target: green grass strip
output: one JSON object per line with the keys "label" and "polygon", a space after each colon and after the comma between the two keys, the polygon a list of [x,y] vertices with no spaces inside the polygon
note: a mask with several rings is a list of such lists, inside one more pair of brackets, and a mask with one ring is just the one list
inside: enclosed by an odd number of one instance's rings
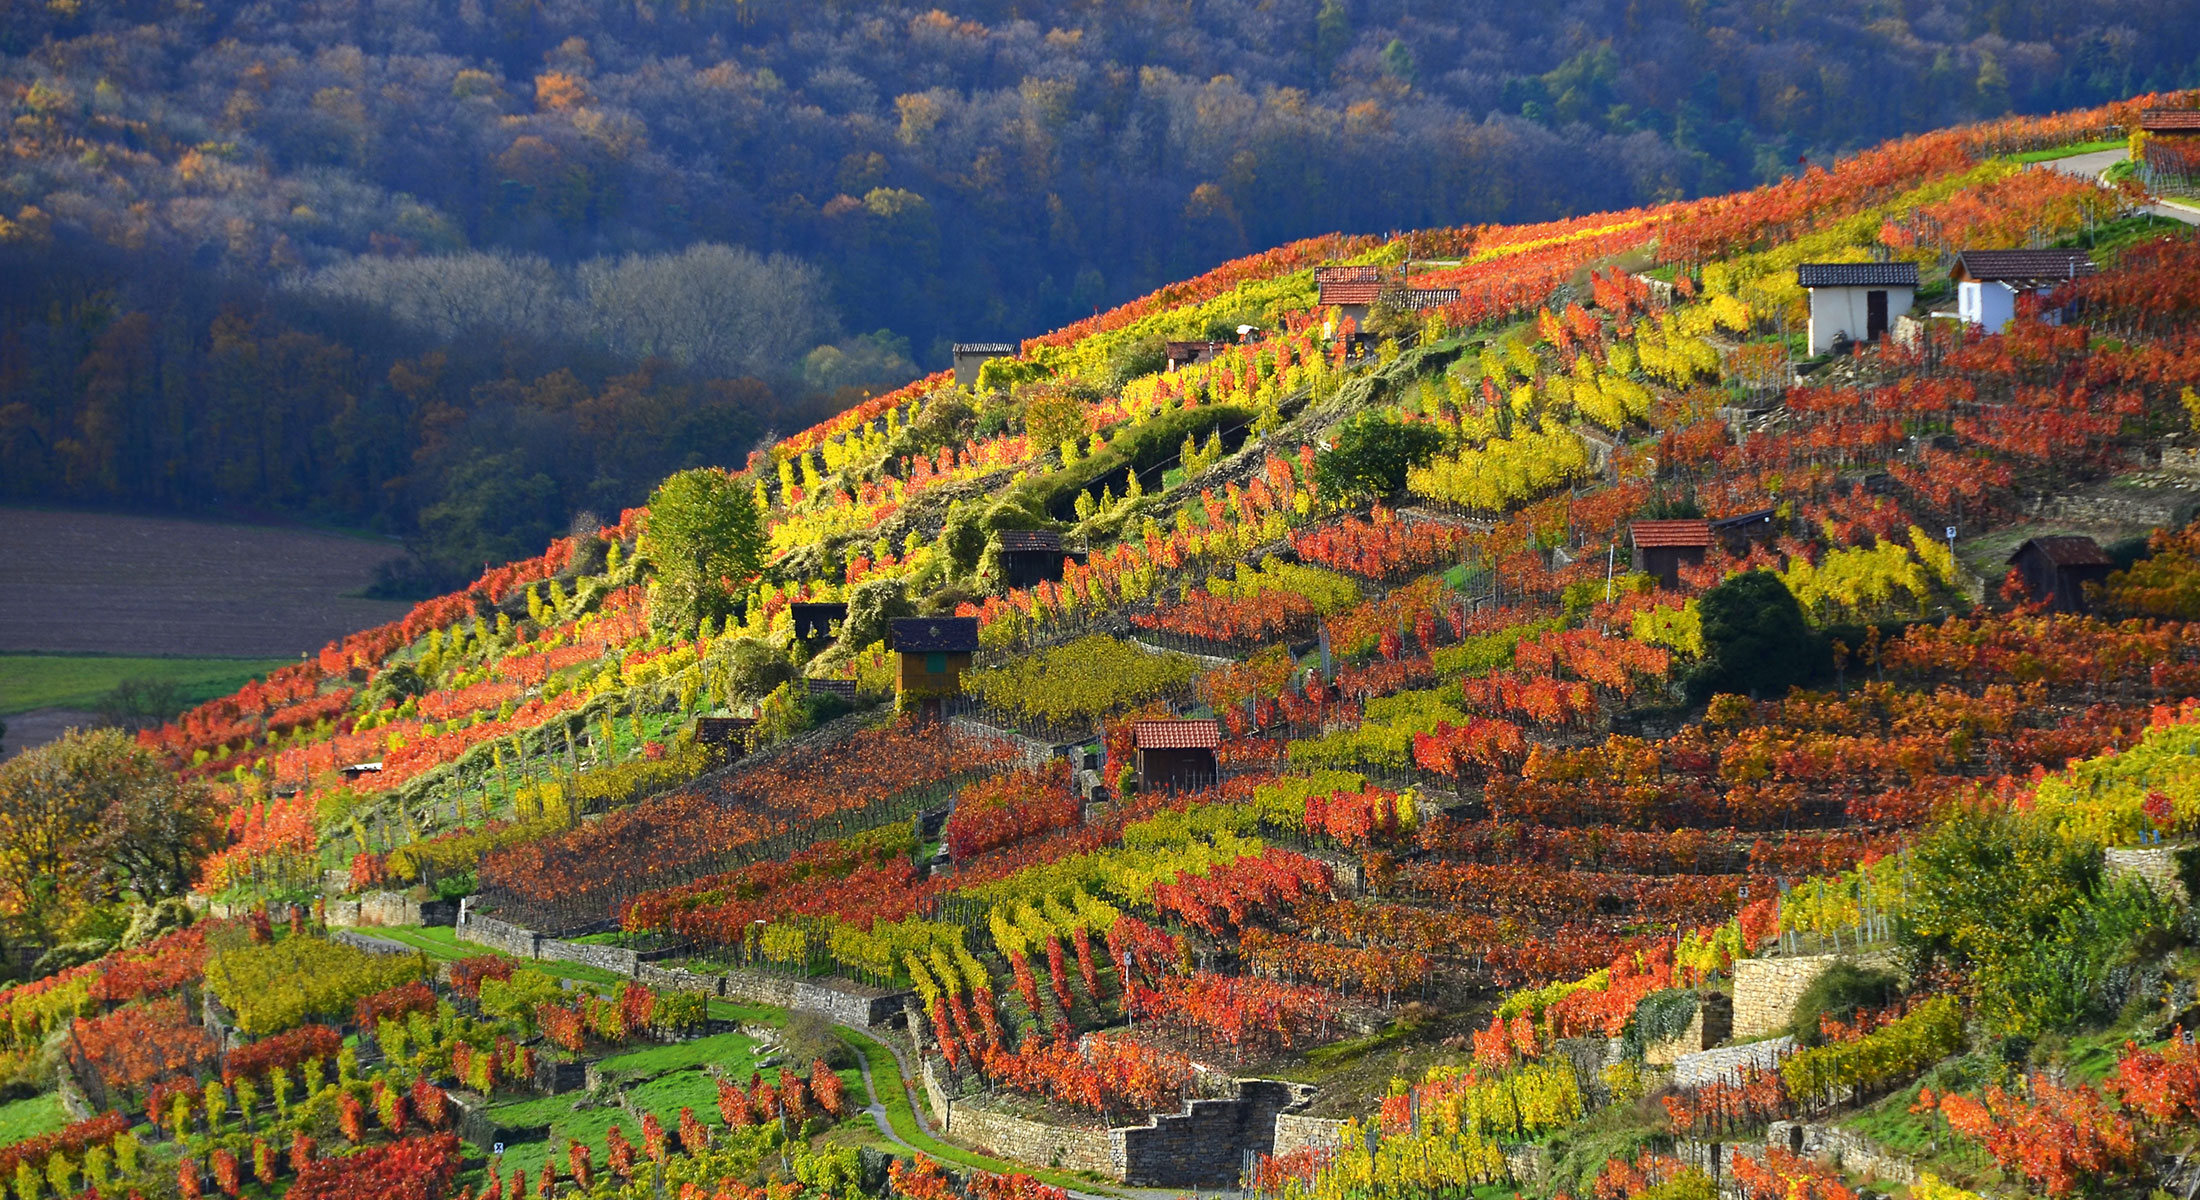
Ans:
{"label": "green grass strip", "polygon": [[281,659],[118,657],[91,655],[0,654],[0,717],[45,708],[93,709],[126,679],[174,684],[178,703],[188,706],[231,693],[251,680],[290,663]]}
{"label": "green grass strip", "polygon": [[2085,154],[2127,148],[2128,142],[2122,139],[2116,139],[2072,144],[2024,152],[2011,156],[2012,160],[2021,163],[2030,163],[2048,161]]}
{"label": "green grass strip", "polygon": [[0,1105],[0,1144],[10,1144],[56,1131],[70,1123],[57,1093],[46,1093]]}

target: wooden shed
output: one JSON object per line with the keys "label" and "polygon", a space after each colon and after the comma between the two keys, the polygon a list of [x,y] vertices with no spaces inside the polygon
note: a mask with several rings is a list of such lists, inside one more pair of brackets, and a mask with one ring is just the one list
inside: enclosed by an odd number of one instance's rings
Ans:
{"label": "wooden shed", "polygon": [[1027,588],[1043,581],[1059,581],[1063,575],[1063,563],[1068,556],[1060,532],[1044,530],[1005,530],[998,533],[999,554],[1004,585],[1013,588]]}
{"label": "wooden shed", "polygon": [[1714,539],[1710,522],[1700,519],[1639,520],[1630,525],[1631,562],[1634,569],[1653,575],[1664,588],[1676,588],[1679,583],[1679,571],[1682,566],[1700,564]]}
{"label": "wooden shed", "polygon": [[889,647],[897,656],[896,688],[899,698],[938,698],[960,692],[960,680],[979,644],[978,620],[974,617],[921,617],[896,619],[889,625]]}
{"label": "wooden shed", "polygon": [[1384,287],[1383,268],[1373,265],[1316,267],[1314,276],[1318,291],[1318,307],[1340,309],[1341,316],[1351,318],[1356,327],[1365,325],[1372,307],[1381,297]]}
{"label": "wooden shed", "polygon": [[704,748],[720,763],[730,762],[745,756],[751,732],[756,723],[753,718],[729,717],[698,717],[696,723],[696,743]]}
{"label": "wooden shed", "polygon": [[2032,598],[2045,601],[2053,612],[2082,613],[2089,609],[2083,585],[2103,581],[2115,568],[2114,562],[2092,538],[2078,535],[2057,535],[2031,538],[2018,547],[2007,560],[2020,574]]}
{"label": "wooden shed", "polygon": [[1140,787],[1145,790],[1188,790],[1212,786],[1220,776],[1217,752],[1221,738],[1220,723],[1211,719],[1158,719],[1135,722],[1132,730]]}
{"label": "wooden shed", "polygon": [[1738,557],[1747,555],[1753,545],[1770,544],[1773,536],[1775,509],[1765,508],[1708,522],[1712,533],[1728,554]]}
{"label": "wooden shed", "polygon": [[1015,343],[995,342],[952,343],[951,354],[957,386],[968,388],[975,387],[982,364],[995,358],[1011,358],[1017,356],[1018,348]]}
{"label": "wooden shed", "polygon": [[847,606],[844,602],[824,602],[798,601],[790,605],[795,637],[802,642],[834,638],[837,634],[837,626],[846,622]]}
{"label": "wooden shed", "polygon": [[1168,370],[1173,371],[1179,368],[1208,362],[1235,346],[1233,342],[1212,340],[1191,340],[1187,341],[1170,341],[1165,343],[1165,353]]}
{"label": "wooden shed", "polygon": [[2137,126],[2143,133],[2141,152],[2145,165],[2155,171],[2180,176],[2188,176],[2200,171],[2200,109],[2184,108],[2180,109],[2159,108],[2143,110]]}

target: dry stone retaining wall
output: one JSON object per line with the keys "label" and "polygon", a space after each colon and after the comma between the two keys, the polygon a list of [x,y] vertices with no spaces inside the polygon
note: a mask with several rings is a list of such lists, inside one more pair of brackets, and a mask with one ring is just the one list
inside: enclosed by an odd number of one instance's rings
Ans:
{"label": "dry stone retaining wall", "polygon": [[453,925],[458,917],[459,905],[443,900],[415,900],[401,892],[379,891],[363,894],[355,899],[343,900],[332,899],[324,902],[324,920],[329,926],[339,928],[368,926]]}
{"label": "dry stone retaining wall", "polygon": [[418,953],[417,948],[391,939],[376,937],[348,929],[339,929],[330,934],[331,941],[351,946],[369,953],[384,955],[402,955]]}
{"label": "dry stone retaining wall", "polygon": [[1795,1048],[1793,1038],[1783,1036],[1771,1039],[1677,1056],[1673,1065],[1673,1082],[1676,1087],[1687,1088],[1718,1081],[1731,1081],[1745,1068],[1771,1068]]}
{"label": "dry stone retaining wall", "polygon": [[1190,1100],[1178,1114],[1157,1114],[1147,1125],[1109,1130],[1109,1135],[1117,1149],[1118,1179],[1131,1186],[1233,1186],[1238,1182],[1249,1155],[1273,1152],[1277,1117],[1288,1108],[1301,1103],[1312,1088],[1267,1080],[1240,1080],[1237,1098]]}
{"label": "dry stone retaining wall", "polygon": [[459,925],[464,939],[511,956],[529,959],[539,958],[541,935],[522,927],[462,910]]}
{"label": "dry stone retaining wall", "polygon": [[994,1155],[1021,1162],[1073,1171],[1088,1171],[1119,1179],[1110,1130],[1056,1125],[1019,1118],[966,1104],[949,1106],[943,1128],[950,1135]]}
{"label": "dry stone retaining wall", "polygon": [[2189,901],[2180,873],[2179,852],[2188,848],[2175,846],[2140,848],[2111,848],[2104,850],[2104,869],[2110,875],[2137,879],[2159,895],[2172,900]]}
{"label": "dry stone retaining wall", "polygon": [[676,968],[663,968],[644,961],[634,950],[549,939],[522,927],[473,913],[463,908],[459,928],[464,939],[515,957],[578,963],[636,979],[644,985],[821,1014],[837,1023],[869,1027],[886,1024],[903,1009],[909,994],[881,992],[845,981],[794,979],[734,968],[722,976],[703,975]]}
{"label": "dry stone retaining wall", "polygon": [[1918,1180],[1918,1172],[1913,1164],[1853,1132],[1810,1123],[1779,1121],[1768,1125],[1766,1148],[1780,1148],[1851,1173],[1877,1177],[1881,1180],[1913,1186]]}
{"label": "dry stone retaining wall", "polygon": [[1838,961],[1851,961],[1860,966],[1883,969],[1893,966],[1892,951],[1876,951],[1860,955],[1839,954],[1741,959],[1734,964],[1732,1036],[1739,1038],[1759,1037],[1783,1028],[1791,1021],[1795,1003],[1817,978]]}
{"label": "dry stone retaining wall", "polygon": [[1334,1151],[1342,1147],[1345,1121],[1340,1119],[1311,1117],[1289,1113],[1281,1113],[1276,1118],[1273,1137],[1273,1154],[1278,1157],[1301,1150]]}

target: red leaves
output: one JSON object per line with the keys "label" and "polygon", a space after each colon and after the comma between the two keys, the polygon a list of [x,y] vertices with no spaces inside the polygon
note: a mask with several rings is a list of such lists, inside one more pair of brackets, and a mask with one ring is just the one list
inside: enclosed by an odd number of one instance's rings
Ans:
{"label": "red leaves", "polygon": [[1094,1034],[1075,1044],[1028,1037],[1014,1054],[994,1047],[986,1050],[981,1068],[986,1076],[1000,1086],[1057,1102],[1076,1110],[1113,1120],[1136,1120],[1158,1111],[1172,1111],[1178,1107],[1194,1072],[1189,1059],[1126,1039]]}
{"label": "red leaves", "polygon": [[756,1117],[746,1092],[727,1079],[719,1078],[717,1085],[717,1106],[722,1119],[729,1127],[738,1128],[750,1126],[756,1122]]}
{"label": "red leaves", "polygon": [[448,1194],[460,1162],[459,1139],[448,1133],[407,1139],[387,1145],[371,1147],[341,1157],[320,1159],[308,1164],[286,1194],[285,1200],[439,1200]]}
{"label": "red leaves", "polygon": [[2180,1027],[2161,1051],[2143,1049],[2127,1041],[2115,1075],[2104,1084],[2125,1108],[2137,1111],[2159,1125],[2168,1126],[2200,1119],[2200,1051]]}
{"label": "red leaves", "polygon": [[1150,899],[1155,910],[1165,916],[1174,913],[1193,925],[1214,935],[1242,925],[1252,910],[1282,904],[1309,892],[1328,892],[1333,882],[1327,863],[1272,847],[1256,857],[1247,857],[1216,867],[1204,876],[1183,872],[1173,884],[1155,884]]}
{"label": "red leaves", "polygon": [[547,1039],[565,1050],[579,1052],[584,1048],[587,1030],[583,1013],[579,1008],[567,1005],[545,1003],[537,1006],[535,1016],[538,1025]]}
{"label": "red leaves", "polygon": [[98,973],[90,986],[90,998],[113,1006],[169,992],[201,977],[207,956],[206,937],[211,930],[220,927],[220,922],[201,922],[184,929],[171,932],[139,948],[111,956],[95,965]]}
{"label": "red leaves", "polygon": [[1782,1148],[1774,1147],[1767,1150],[1762,1160],[1738,1153],[1731,1160],[1731,1171],[1742,1193],[1742,1200],[1856,1200],[1857,1194],[1844,1183],[1840,1172],[1802,1158]]}
{"label": "red leaves", "polygon": [[[1429,974],[1428,954],[1391,945],[1364,948],[1332,944],[1259,928],[1249,928],[1240,933],[1239,950],[1249,968],[1266,976],[1308,981],[1342,991],[1357,987],[1364,993],[1388,994],[1420,983]],[[1324,930],[1331,937],[1348,937],[1344,926],[1331,926]]]}
{"label": "red leaves", "polygon": [[375,1029],[384,1018],[399,1019],[413,1012],[434,1014],[437,1004],[434,992],[425,982],[415,981],[361,998],[356,1004],[355,1020],[362,1029]]}
{"label": "red leaves", "polygon": [[1296,1047],[1322,1028],[1337,1006],[1334,996],[1322,989],[1284,984],[1269,980],[1202,973],[1164,977],[1158,990],[1139,987],[1130,991],[1132,1018],[1228,1048],[1240,1056]]}
{"label": "red leaves", "polygon": [[408,1093],[412,1108],[423,1124],[432,1129],[443,1129],[449,1121],[450,1112],[448,1094],[423,1076],[415,1079]]}
{"label": "red leaves", "polygon": [[233,1084],[240,1079],[258,1079],[273,1072],[290,1070],[313,1058],[333,1059],[342,1046],[342,1035],[334,1028],[318,1025],[308,1025],[237,1048],[228,1054],[222,1065],[222,1077],[225,1085]]}
{"label": "red leaves", "polygon": [[952,859],[966,861],[984,852],[1040,834],[1074,826],[1081,821],[1082,807],[1069,789],[1068,764],[1065,759],[1045,767],[1020,770],[972,783],[960,791],[942,836]]}
{"label": "red leaves", "polygon": [[1509,721],[1491,718],[1473,718],[1463,727],[1440,722],[1434,732],[1415,735],[1413,743],[1414,762],[1424,769],[1462,779],[1476,778],[1483,774],[1516,770],[1527,758],[1529,743],[1521,727]]}
{"label": "red leaves", "polygon": [[110,1093],[134,1092],[171,1075],[193,1073],[214,1063],[220,1050],[203,1026],[191,1018],[180,999],[171,998],[119,1009],[98,1019],[76,1021],[72,1039],[80,1065],[95,1073]]}
{"label": "red leaves", "polygon": [[894,1194],[908,1200],[955,1200],[956,1195],[944,1171],[930,1158],[918,1157],[911,1160],[907,1168],[898,1156],[889,1163],[889,1187]]}
{"label": "red leaves", "polygon": [[1282,590],[1235,598],[1218,597],[1201,588],[1193,588],[1178,602],[1151,613],[1136,613],[1130,618],[1137,627],[1186,636],[1225,646],[1300,639],[1310,636],[1320,615],[1313,601],[1300,593]]}
{"label": "red leaves", "polygon": [[1479,1067],[1491,1070],[1502,1070],[1516,1061],[1533,1057],[1538,1049],[1533,1025],[1526,1014],[1517,1014],[1509,1023],[1504,1017],[1493,1013],[1490,1026],[1485,1030],[1471,1031],[1474,1062]]}
{"label": "red leaves", "polygon": [[1411,573],[1418,573],[1456,559],[1468,536],[1465,528],[1429,520],[1400,521],[1390,510],[1377,506],[1366,521],[1350,516],[1335,524],[1292,534],[1291,545],[1301,559],[1380,581]]}
{"label": "red leaves", "polygon": [[2001,1165],[2014,1167],[2053,1196],[2069,1195],[2080,1180],[2097,1180],[2138,1168],[2144,1160],[2128,1118],[2105,1107],[2100,1093],[2085,1085],[2062,1089],[2037,1074],[2028,1081],[2029,1100],[1989,1086],[1982,1102],[1960,1095],[1942,1096],[1939,1109],[1954,1131],[1982,1142]]}
{"label": "red leaves", "polygon": [[81,1161],[85,1150],[93,1146],[104,1146],[129,1129],[131,1121],[119,1112],[111,1111],[53,1132],[16,1142],[0,1148],[0,1177],[14,1180],[18,1164],[27,1164],[34,1170],[42,1171],[48,1159],[57,1153],[67,1154],[74,1161]]}
{"label": "red leaves", "polygon": [[[731,851],[871,805],[924,784],[1008,759],[1010,747],[994,739],[940,732],[910,723],[857,733],[840,742],[740,773],[737,777],[655,797],[559,836],[495,851],[484,862],[480,877],[485,888],[523,909],[531,905],[604,914],[643,892],[652,880],[723,861]],[[629,928],[656,927],[662,909],[639,917],[628,913]],[[709,888],[691,887],[672,890],[690,899]]]}
{"label": "red leaves", "polygon": [[844,1084],[837,1074],[832,1071],[822,1058],[813,1060],[808,1081],[810,1091],[825,1114],[836,1120],[846,1115],[847,1109]]}
{"label": "red leaves", "polygon": [[500,955],[486,954],[467,957],[452,963],[449,972],[449,983],[454,992],[471,999],[478,999],[481,983],[487,979],[510,980],[516,967],[513,961]]}

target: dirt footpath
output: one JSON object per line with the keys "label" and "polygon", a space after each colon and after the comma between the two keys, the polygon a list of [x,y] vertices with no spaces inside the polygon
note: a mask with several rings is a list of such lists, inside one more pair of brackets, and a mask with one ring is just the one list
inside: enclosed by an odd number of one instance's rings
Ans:
{"label": "dirt footpath", "polygon": [[376,565],[402,553],[397,543],[303,530],[167,518],[0,508],[0,651],[86,652],[125,655],[294,658],[351,632],[402,617],[408,604],[348,597],[372,582]]}

